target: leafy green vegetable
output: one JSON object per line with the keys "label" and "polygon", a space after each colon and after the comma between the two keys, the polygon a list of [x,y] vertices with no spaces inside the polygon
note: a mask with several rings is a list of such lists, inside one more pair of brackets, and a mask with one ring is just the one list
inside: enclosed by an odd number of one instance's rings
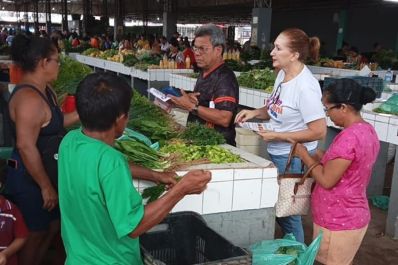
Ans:
{"label": "leafy green vegetable", "polygon": [[270,69],[266,68],[262,70],[255,69],[248,72],[244,72],[240,74],[241,75],[237,78],[240,86],[264,90],[269,93],[272,92],[273,87],[276,77],[275,73]]}
{"label": "leafy green vegetable", "polygon": [[128,160],[133,162],[138,165],[148,168],[155,169],[165,169],[170,166],[169,162],[163,160],[167,156],[149,147],[145,144],[137,140],[133,139],[128,140],[120,140],[115,142],[115,148],[124,154],[125,154]]}
{"label": "leafy green vegetable", "polygon": [[138,59],[133,55],[131,54],[127,54],[129,55],[125,55],[123,60],[123,64],[126,66],[131,67],[135,65],[138,61]]}
{"label": "leafy green vegetable", "polygon": [[161,152],[172,154],[176,154],[181,157],[182,162],[186,162],[198,160],[202,160],[206,159],[213,163],[221,164],[222,163],[237,163],[242,162],[241,158],[237,155],[219,146],[209,145],[205,146],[189,145],[181,141],[172,141],[160,149]]}
{"label": "leafy green vegetable", "polygon": [[225,138],[213,128],[209,128],[197,122],[193,123],[189,123],[187,127],[184,131],[180,136],[180,138],[186,140],[190,143],[194,144],[195,145],[217,145],[225,143]]}
{"label": "leafy green vegetable", "polygon": [[53,87],[57,95],[61,95],[66,93],[69,94],[75,94],[77,87],[81,80],[89,74],[92,73],[92,69],[88,66],[79,62],[74,60],[67,56],[62,56],[60,63],[61,63],[57,80],[54,82]]}
{"label": "leafy green vegetable", "polygon": [[250,64],[246,63],[239,62],[235,60],[224,60],[225,63],[231,70],[241,72],[249,71],[252,67]]}
{"label": "leafy green vegetable", "polygon": [[[147,203],[150,203],[158,199],[166,190],[166,186],[163,184],[159,184],[154,186],[143,189],[142,198],[145,199],[149,198],[148,199]],[[177,177],[175,178],[177,182],[181,180],[181,177]]]}
{"label": "leafy green vegetable", "polygon": [[180,130],[180,126],[174,121],[172,119],[168,114],[148,100],[146,97],[142,96],[135,90],[129,114],[130,118],[128,125],[131,128],[145,135],[155,142],[160,140],[160,142],[171,139],[177,136]]}

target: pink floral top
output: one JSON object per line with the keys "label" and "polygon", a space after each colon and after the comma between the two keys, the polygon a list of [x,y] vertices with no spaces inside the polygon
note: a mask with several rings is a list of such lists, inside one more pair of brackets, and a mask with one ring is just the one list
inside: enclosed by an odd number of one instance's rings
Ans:
{"label": "pink floral top", "polygon": [[328,149],[322,158],[321,162],[324,166],[328,161],[339,158],[352,161],[350,165],[341,178],[333,188],[328,190],[323,188],[318,184],[316,184],[312,195],[312,209],[313,221],[318,225],[334,231],[359,229],[367,225],[370,220],[370,213],[366,194],[366,190],[369,183],[373,167],[378,155],[380,144],[376,133],[373,127],[367,123],[364,122],[360,123],[355,123],[343,130],[336,136]]}

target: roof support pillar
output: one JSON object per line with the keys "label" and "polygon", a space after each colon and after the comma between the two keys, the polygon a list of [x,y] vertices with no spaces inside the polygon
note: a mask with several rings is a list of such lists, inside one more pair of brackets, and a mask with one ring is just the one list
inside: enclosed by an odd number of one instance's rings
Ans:
{"label": "roof support pillar", "polygon": [[251,27],[252,25],[251,40],[251,45],[256,46],[261,49],[268,49],[270,41],[271,24],[272,12],[272,8],[253,8],[252,13],[252,20]]}
{"label": "roof support pillar", "polygon": [[62,27],[63,31],[68,33],[69,32],[68,21],[68,9],[67,0],[62,0]]}
{"label": "roof support pillar", "polygon": [[168,40],[177,30],[177,14],[176,10],[177,8],[176,1],[174,0],[164,0],[163,3],[163,36],[165,36]]}
{"label": "roof support pillar", "polygon": [[46,30],[48,35],[52,34],[51,33],[52,28],[51,17],[51,0],[46,0],[45,5],[46,24]]}
{"label": "roof support pillar", "polygon": [[124,30],[124,19],[123,4],[124,4],[123,0],[115,0],[115,10],[114,29],[114,37],[115,39],[119,39],[123,36]]}
{"label": "roof support pillar", "polygon": [[35,0],[33,3],[33,11],[34,9],[33,15],[34,23],[35,35],[39,35],[40,34],[39,31],[39,17],[38,13],[39,7],[39,0]]}

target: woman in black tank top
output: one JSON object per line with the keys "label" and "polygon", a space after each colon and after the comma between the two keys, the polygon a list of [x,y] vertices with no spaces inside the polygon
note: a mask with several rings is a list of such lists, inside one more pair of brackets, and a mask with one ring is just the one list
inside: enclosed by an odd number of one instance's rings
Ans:
{"label": "woman in black tank top", "polygon": [[55,155],[61,139],[64,134],[64,126],[68,126],[79,120],[76,112],[67,115],[63,115],[57,103],[56,96],[48,85],[57,79],[59,67],[59,57],[57,49],[49,39],[19,35],[14,40],[11,49],[12,58],[14,63],[21,67],[23,74],[21,84],[17,85],[10,97],[9,104],[9,111],[11,126],[14,130],[16,146],[12,154],[13,166],[9,168],[6,183],[6,191],[8,196],[20,209],[30,232],[29,236],[19,255],[19,264],[40,265],[53,238],[60,232],[58,197],[56,189],[57,176]]}

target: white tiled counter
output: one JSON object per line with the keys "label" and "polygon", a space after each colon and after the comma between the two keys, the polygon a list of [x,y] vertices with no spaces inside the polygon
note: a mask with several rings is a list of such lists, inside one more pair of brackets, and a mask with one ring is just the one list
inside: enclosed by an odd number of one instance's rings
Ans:
{"label": "white tiled counter", "polygon": [[170,81],[170,86],[183,89],[187,91],[193,91],[197,80],[197,78],[193,78],[188,75],[184,74],[180,74],[172,73],[170,76],[169,83]]}
{"label": "white tiled counter", "polygon": [[[173,208],[172,212],[181,211],[194,211],[201,214],[207,214],[236,211],[274,207],[278,196],[277,170],[271,162],[262,158],[245,151],[229,145],[221,145],[225,148],[232,151],[233,153],[238,154],[248,162],[224,164],[205,164],[192,166],[186,170],[177,172],[178,175],[183,176],[188,170],[197,169],[203,169],[212,171],[212,179],[204,193],[200,195],[188,195]],[[134,180],[134,184],[140,192],[147,187],[155,185],[153,182],[141,180]]]}
{"label": "white tiled counter", "polygon": [[[193,211],[203,215],[209,226],[235,244],[241,246],[245,247],[256,242],[267,239],[273,239],[274,235],[275,221],[275,217],[274,206],[277,200],[278,194],[277,170],[271,162],[240,149],[227,145],[223,145],[223,147],[230,150],[234,153],[238,154],[248,162],[228,164],[203,164],[190,167],[189,170],[196,169],[203,169],[212,171],[212,179],[203,193],[198,195],[188,195],[173,208],[171,212],[188,211]],[[147,187],[154,185],[152,182],[140,180],[134,180],[134,184],[141,193]],[[188,171],[178,171],[177,174],[181,176]]]}

